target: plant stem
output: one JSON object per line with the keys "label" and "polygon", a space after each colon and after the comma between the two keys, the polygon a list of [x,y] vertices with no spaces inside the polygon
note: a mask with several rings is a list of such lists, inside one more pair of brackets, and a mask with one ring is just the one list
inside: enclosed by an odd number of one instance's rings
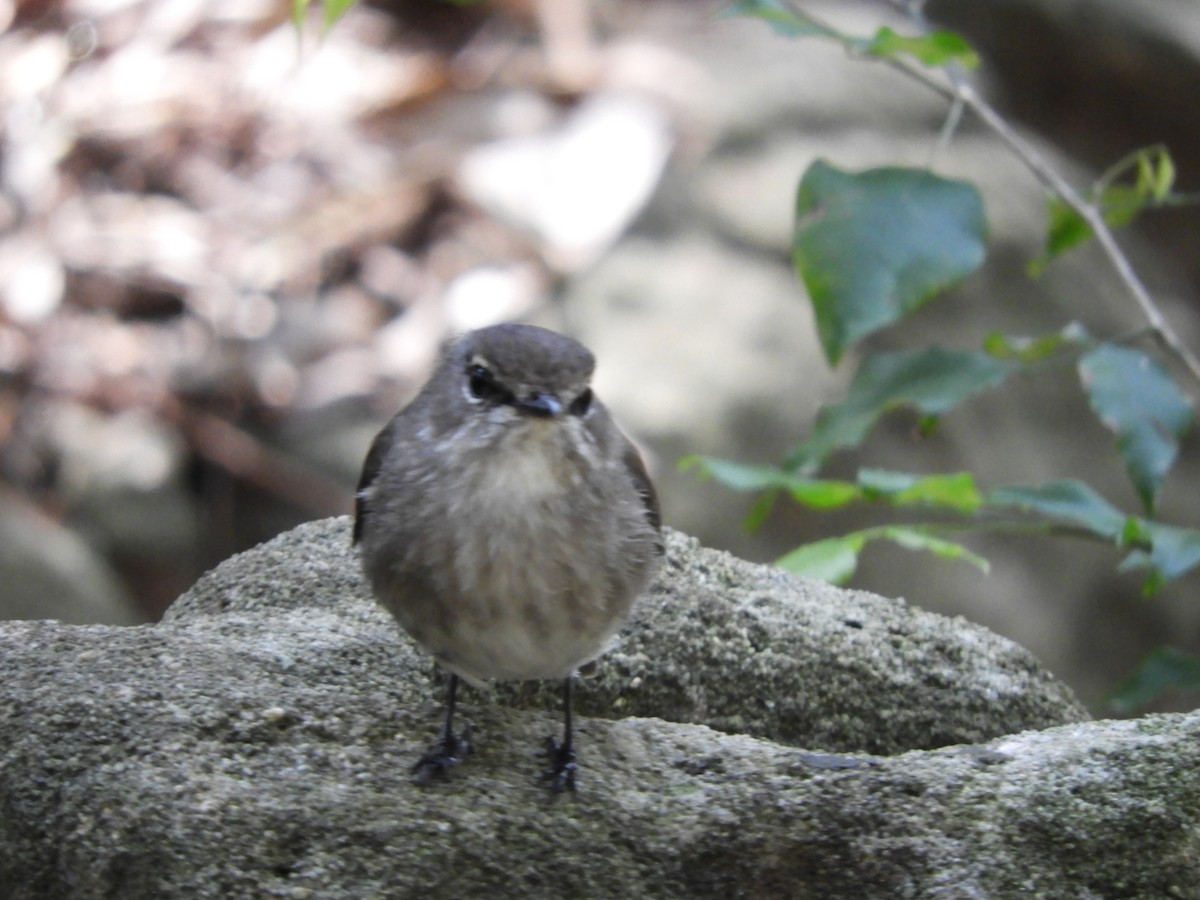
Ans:
{"label": "plant stem", "polygon": [[[1200,360],[1186,345],[1166,318],[1117,242],[1100,209],[1086,199],[980,95],[960,71],[946,72],[950,83],[944,82],[925,68],[906,58],[889,56],[881,61],[954,103],[961,104],[971,111],[1002,140],[1048,190],[1059,197],[1087,223],[1117,276],[1142,312],[1159,344],[1187,370],[1195,382],[1200,383]],[[785,4],[793,13],[823,30],[841,37],[844,46],[851,49],[853,41],[807,12],[794,0],[785,0]]]}
{"label": "plant stem", "polygon": [[[1079,215],[1088,224],[1118,277],[1140,308],[1159,342],[1184,365],[1195,381],[1200,382],[1200,360],[1191,352],[1165,317],[1121,248],[1098,207],[1081,196],[1075,188],[1053,169],[1037,151],[988,103],[968,84],[964,82],[943,93],[950,98],[958,98],[1001,138],[1037,177]],[[919,72],[921,81],[943,87],[925,73]],[[915,76],[919,70],[909,63],[900,69]]]}

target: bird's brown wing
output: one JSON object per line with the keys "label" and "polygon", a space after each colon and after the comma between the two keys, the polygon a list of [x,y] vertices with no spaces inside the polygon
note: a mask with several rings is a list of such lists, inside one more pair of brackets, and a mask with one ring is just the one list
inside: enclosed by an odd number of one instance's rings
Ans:
{"label": "bird's brown wing", "polygon": [[[634,445],[626,439],[626,444],[622,459],[623,463],[632,479],[635,487],[642,499],[648,520],[656,532],[661,532],[661,512],[657,494],[641,456]],[[663,545],[659,540],[657,547],[659,553],[663,553]]]}
{"label": "bird's brown wing", "polygon": [[357,544],[361,537],[367,514],[364,491],[372,485],[379,473],[387,450],[392,444],[391,436],[396,426],[397,419],[393,418],[376,436],[365,459],[355,495],[355,518],[352,535],[352,543]]}

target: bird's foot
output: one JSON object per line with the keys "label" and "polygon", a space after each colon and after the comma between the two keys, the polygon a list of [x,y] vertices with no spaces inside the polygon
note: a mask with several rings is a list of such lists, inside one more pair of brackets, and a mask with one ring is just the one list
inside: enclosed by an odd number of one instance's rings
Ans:
{"label": "bird's foot", "polygon": [[560,744],[554,737],[548,737],[541,755],[548,758],[551,763],[550,768],[543,773],[542,780],[550,782],[551,789],[556,793],[570,792],[574,793],[576,788],[575,779],[577,768],[575,753],[569,742]]}
{"label": "bird's foot", "polygon": [[460,764],[474,749],[470,739],[470,727],[468,723],[460,736],[450,732],[446,732],[432,751],[419,758],[412,768],[413,781],[419,784],[427,784],[438,778],[445,777],[451,769]]}

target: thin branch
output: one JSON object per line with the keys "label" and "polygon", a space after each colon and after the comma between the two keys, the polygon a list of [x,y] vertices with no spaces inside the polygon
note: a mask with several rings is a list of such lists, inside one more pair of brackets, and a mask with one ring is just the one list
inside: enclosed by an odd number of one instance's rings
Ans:
{"label": "thin branch", "polygon": [[956,98],[951,104],[944,122],[929,157],[929,168],[933,169],[933,164],[946,152],[961,124],[965,107],[961,99]]}
{"label": "thin branch", "polygon": [[[963,104],[1002,140],[1048,190],[1059,197],[1087,223],[1117,276],[1141,310],[1161,346],[1182,364],[1196,382],[1200,382],[1200,360],[1186,345],[1165,317],[1117,242],[1100,209],[1086,199],[1064,178],[975,89],[961,73],[946,73],[951,83],[946,83],[921,66],[905,57],[882,57],[884,63],[930,89],[950,102]],[[786,5],[796,15],[829,32],[841,34],[799,7],[795,0],[786,0]]]}
{"label": "thin branch", "polygon": [[[984,511],[971,521],[920,523],[920,527],[929,531],[952,535],[972,533],[1010,534],[1020,536],[1043,534],[1055,537],[1068,538],[1111,546],[1117,544],[1112,538],[1089,528],[1060,521],[1034,518],[1022,518]],[[1153,547],[1146,541],[1134,541],[1124,545],[1117,545],[1119,549],[1140,549],[1148,552]]]}
{"label": "thin branch", "polygon": [[[1121,281],[1140,308],[1160,343],[1182,363],[1196,381],[1200,381],[1200,361],[1185,344],[1163,314],[1121,248],[1098,207],[1081,196],[1072,185],[1061,176],[969,84],[962,84],[954,91],[978,117],[1001,138],[1038,178],[1085,220]],[[916,68],[910,65],[902,69],[909,71]]]}

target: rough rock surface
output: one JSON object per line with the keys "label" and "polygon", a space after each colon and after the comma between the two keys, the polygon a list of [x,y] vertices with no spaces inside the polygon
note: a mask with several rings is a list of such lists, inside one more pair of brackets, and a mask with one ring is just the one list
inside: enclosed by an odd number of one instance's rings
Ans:
{"label": "rough rock surface", "polygon": [[801,582],[670,535],[668,564],[617,648],[580,691],[580,791],[554,798],[540,782],[534,748],[559,726],[557,713],[536,709],[550,697],[524,688],[467,694],[464,714],[474,722],[477,752],[445,782],[421,789],[408,781],[408,768],[438,727],[438,698],[426,659],[367,598],[349,545],[346,519],[313,522],[218,567],[178,601],[163,624],[127,628],[18,621],[0,625],[0,890],[4,897],[725,896],[777,897],[1200,897],[1200,714],[1089,724],[1074,698],[1024,651],[976,626],[923,613],[897,601]]}
{"label": "rough rock surface", "polygon": [[[777,569],[742,561],[725,553],[706,549],[678,532],[669,532],[666,566],[594,676],[583,680],[577,699],[581,713],[599,716],[656,716],[823,750],[888,754],[984,740],[991,737],[1086,718],[1072,694],[1022,648],[973,624],[920,611],[900,601],[796,579]],[[429,687],[427,659],[369,597],[350,544],[348,519],[330,519],[306,525],[217,567],[170,608],[167,623],[225,632],[212,618],[266,617],[261,627],[284,638],[289,632],[275,623],[280,615],[301,621],[320,613],[356,623],[384,644],[394,642],[418,673],[415,687],[428,704],[440,702],[441,692]],[[558,684],[498,685],[498,698],[510,705],[558,707]],[[291,655],[309,655],[303,645]]]}

